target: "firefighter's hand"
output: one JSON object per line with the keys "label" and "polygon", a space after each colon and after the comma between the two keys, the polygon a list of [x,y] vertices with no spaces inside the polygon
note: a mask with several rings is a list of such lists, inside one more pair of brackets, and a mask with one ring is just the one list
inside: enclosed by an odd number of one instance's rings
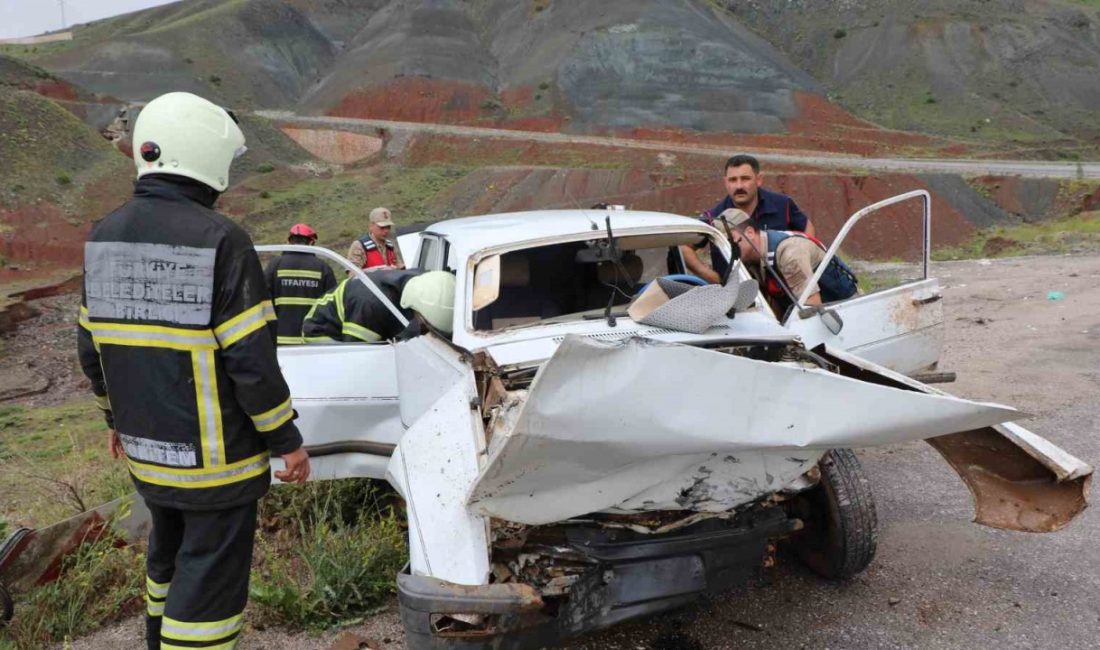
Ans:
{"label": "firefighter's hand", "polygon": [[308,454],[304,447],[299,447],[298,449],[290,453],[281,456],[286,466],[284,470],[277,470],[274,474],[277,479],[286,483],[296,483],[300,484],[305,483],[310,474],[310,466]]}
{"label": "firefighter's hand", "polygon": [[112,429],[109,429],[108,447],[110,456],[113,459],[121,459],[126,457],[125,450],[117,434],[116,430]]}

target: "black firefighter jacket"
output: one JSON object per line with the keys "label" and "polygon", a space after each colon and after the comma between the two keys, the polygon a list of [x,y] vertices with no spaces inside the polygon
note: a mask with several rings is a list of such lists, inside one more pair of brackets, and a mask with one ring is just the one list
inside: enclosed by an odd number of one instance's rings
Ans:
{"label": "black firefighter jacket", "polygon": [[258,258],[246,232],[211,208],[218,194],[207,186],[174,176],[145,176],[137,182],[133,198],[94,226],[85,247],[84,290],[78,329],[78,353],[99,404],[124,445],[131,474],[141,495],[150,503],[187,510],[222,509],[260,498],[270,486],[269,454],[285,455],[301,445],[288,390],[276,360],[274,316]]}
{"label": "black firefighter jacket", "polygon": [[[385,305],[356,277],[352,276],[340,283],[334,291],[321,297],[307,315],[303,325],[303,335],[307,343],[342,342],[366,342],[371,343],[392,339],[403,333],[404,328]],[[401,293],[408,280],[420,274],[421,270],[380,270],[369,272],[368,276],[394,306],[399,306]],[[407,319],[412,312],[404,311]]]}
{"label": "black firefighter jacket", "polygon": [[312,254],[296,252],[286,252],[269,262],[265,270],[265,277],[268,289],[273,300],[278,319],[277,344],[284,345],[303,343],[302,330],[303,320],[318,298],[330,291],[336,286],[335,276],[328,264]]}

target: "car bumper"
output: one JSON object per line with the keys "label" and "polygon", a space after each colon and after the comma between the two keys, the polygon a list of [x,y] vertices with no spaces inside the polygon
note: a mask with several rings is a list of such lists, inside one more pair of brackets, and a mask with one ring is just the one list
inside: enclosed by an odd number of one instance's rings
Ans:
{"label": "car bumper", "polygon": [[[409,650],[465,650],[484,649],[505,650],[553,645],[575,635],[688,604],[703,594],[720,592],[746,581],[760,568],[769,540],[782,537],[799,528],[800,521],[788,518],[779,507],[756,515],[750,523],[726,524],[718,529],[660,536],[642,540],[615,541],[590,530],[569,537],[572,545],[595,561],[594,568],[583,574],[571,587],[567,596],[543,598],[531,585],[515,583],[466,586],[410,574],[407,568],[398,577],[399,602]],[[455,618],[476,623],[459,629],[445,629],[440,623]]]}

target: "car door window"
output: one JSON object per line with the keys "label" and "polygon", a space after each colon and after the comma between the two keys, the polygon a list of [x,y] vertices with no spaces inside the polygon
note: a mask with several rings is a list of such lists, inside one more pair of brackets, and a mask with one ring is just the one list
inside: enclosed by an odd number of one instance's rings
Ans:
{"label": "car door window", "polygon": [[441,236],[430,233],[421,234],[420,253],[415,267],[426,271],[447,270],[447,259],[449,252],[449,243]]}

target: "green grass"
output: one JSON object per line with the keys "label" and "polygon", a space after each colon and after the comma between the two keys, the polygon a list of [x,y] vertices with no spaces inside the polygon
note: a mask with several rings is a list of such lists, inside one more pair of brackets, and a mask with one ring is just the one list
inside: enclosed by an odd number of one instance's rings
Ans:
{"label": "green grass", "polygon": [[961,259],[1004,257],[1027,255],[1100,252],[1100,212],[1088,212],[1061,219],[1036,223],[986,229],[977,233],[965,244],[934,249],[932,258],[938,261]]}
{"label": "green grass", "polygon": [[66,51],[74,46],[75,41],[57,41],[57,42],[33,45],[22,45],[6,44],[0,45],[0,54],[5,55],[24,60],[31,61]]}
{"label": "green grass", "polygon": [[51,80],[56,78],[53,74],[31,63],[8,56],[3,56],[0,51],[0,85],[19,87],[28,87],[32,88],[39,82],[45,80]]}
{"label": "green grass", "polygon": [[18,599],[13,623],[6,629],[4,638],[0,638],[0,650],[36,650],[52,643],[64,643],[66,648],[71,640],[112,622],[128,616],[140,609],[144,590],[144,554],[134,546],[116,547],[116,538],[109,528],[107,534],[99,539],[81,545],[63,561],[60,579],[36,588]]}
{"label": "green grass", "polygon": [[395,576],[408,559],[402,522],[395,512],[393,495],[380,483],[362,478],[308,484],[302,487],[282,486],[273,489],[261,506],[261,522],[277,532],[260,536],[250,595],[255,617],[267,624],[288,626],[297,629],[317,630],[356,623],[375,611],[395,590]]}
{"label": "green grass", "polygon": [[[242,216],[241,222],[250,232],[257,243],[284,243],[289,225],[299,222],[308,223],[319,232],[321,245],[341,252],[355,238],[366,232],[368,211],[377,206],[390,207],[397,223],[411,223],[442,218],[436,207],[436,197],[468,173],[465,169],[450,167],[432,167],[412,168],[387,165],[381,167],[355,171],[331,177],[315,177],[293,180],[285,174],[272,173],[246,179],[239,197],[233,199],[234,213]],[[262,198],[261,192],[267,192],[269,198]]]}
{"label": "green grass", "polygon": [[227,0],[158,25],[137,33],[153,34],[196,26],[205,21],[222,19],[226,13],[235,13],[250,0]]}
{"label": "green grass", "polygon": [[125,179],[133,175],[132,163],[119,153],[101,136],[70,113],[51,101],[34,93],[0,87],[0,204],[29,204],[39,199],[60,205],[71,213],[77,212],[77,204],[86,189],[100,184],[103,179]]}
{"label": "green grass", "polygon": [[0,474],[0,492],[4,497],[0,506],[0,515],[12,523],[34,528],[46,526],[131,492],[133,488],[124,464],[109,458],[106,447],[107,427],[92,400],[80,399],[59,406],[43,408],[0,406],[0,465],[5,469]]}

